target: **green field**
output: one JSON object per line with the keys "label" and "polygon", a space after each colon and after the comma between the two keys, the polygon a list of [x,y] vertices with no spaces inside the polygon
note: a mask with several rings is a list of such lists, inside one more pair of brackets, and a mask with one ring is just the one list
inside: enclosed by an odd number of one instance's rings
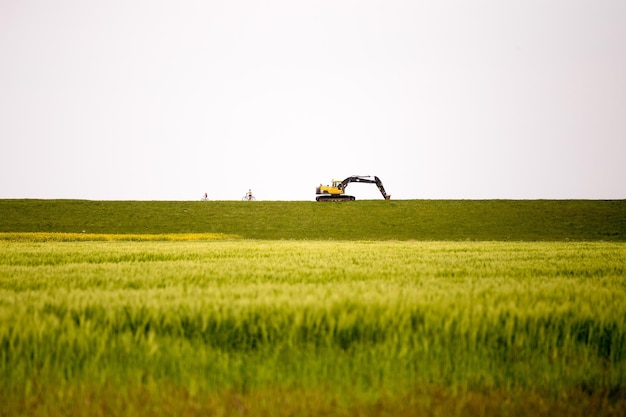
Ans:
{"label": "green field", "polygon": [[626,412],[626,206],[623,201],[370,201],[336,204],[300,202],[115,202],[0,200],[0,415],[91,416],[95,415],[394,416],[501,416],[623,416]]}
{"label": "green field", "polygon": [[135,234],[192,233],[224,233],[250,239],[369,240],[464,240],[561,241],[626,241],[626,200],[605,201],[593,200],[547,200],[525,201],[503,200],[390,200],[357,201],[344,204],[329,204],[313,202],[242,201],[191,201],[183,202],[38,200],[0,200],[0,232],[46,232]]}

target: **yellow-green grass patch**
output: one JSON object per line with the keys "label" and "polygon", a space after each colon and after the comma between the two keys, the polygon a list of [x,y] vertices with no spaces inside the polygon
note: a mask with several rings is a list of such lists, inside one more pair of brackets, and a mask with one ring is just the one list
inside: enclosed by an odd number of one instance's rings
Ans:
{"label": "yellow-green grass patch", "polygon": [[177,233],[155,234],[117,234],[105,233],[101,234],[89,233],[67,233],[45,232],[22,232],[18,233],[0,233],[0,241],[25,242],[68,242],[91,241],[212,241],[221,240],[240,239],[241,237],[233,234],[217,233]]}

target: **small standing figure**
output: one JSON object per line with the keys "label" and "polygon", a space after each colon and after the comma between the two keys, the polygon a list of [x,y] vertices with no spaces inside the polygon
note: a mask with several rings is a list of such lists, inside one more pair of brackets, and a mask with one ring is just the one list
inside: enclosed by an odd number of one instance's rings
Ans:
{"label": "small standing figure", "polygon": [[243,198],[243,200],[250,201],[255,200],[255,198],[252,193],[251,189],[250,188]]}
{"label": "small standing figure", "polygon": [[202,199],[204,201],[208,201],[208,193],[205,193]]}

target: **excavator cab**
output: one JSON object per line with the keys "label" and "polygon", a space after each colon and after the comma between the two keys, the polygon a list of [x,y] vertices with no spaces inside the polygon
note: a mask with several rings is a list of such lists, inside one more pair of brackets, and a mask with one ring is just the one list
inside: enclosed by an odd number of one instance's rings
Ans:
{"label": "excavator cab", "polygon": [[316,190],[316,194],[323,194],[340,195],[344,194],[344,187],[342,184],[342,180],[332,180],[331,185],[324,185],[320,184],[320,185]]}

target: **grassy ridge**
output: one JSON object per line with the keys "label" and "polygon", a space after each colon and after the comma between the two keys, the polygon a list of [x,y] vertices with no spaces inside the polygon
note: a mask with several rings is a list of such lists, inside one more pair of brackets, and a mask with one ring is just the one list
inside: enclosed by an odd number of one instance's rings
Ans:
{"label": "grassy ridge", "polygon": [[373,200],[334,204],[298,201],[291,202],[189,201],[97,201],[72,200],[0,200],[0,232],[47,232],[115,234],[220,233],[256,239],[431,240],[596,241],[626,241],[626,200],[601,201],[593,200],[411,200],[385,201]]}

